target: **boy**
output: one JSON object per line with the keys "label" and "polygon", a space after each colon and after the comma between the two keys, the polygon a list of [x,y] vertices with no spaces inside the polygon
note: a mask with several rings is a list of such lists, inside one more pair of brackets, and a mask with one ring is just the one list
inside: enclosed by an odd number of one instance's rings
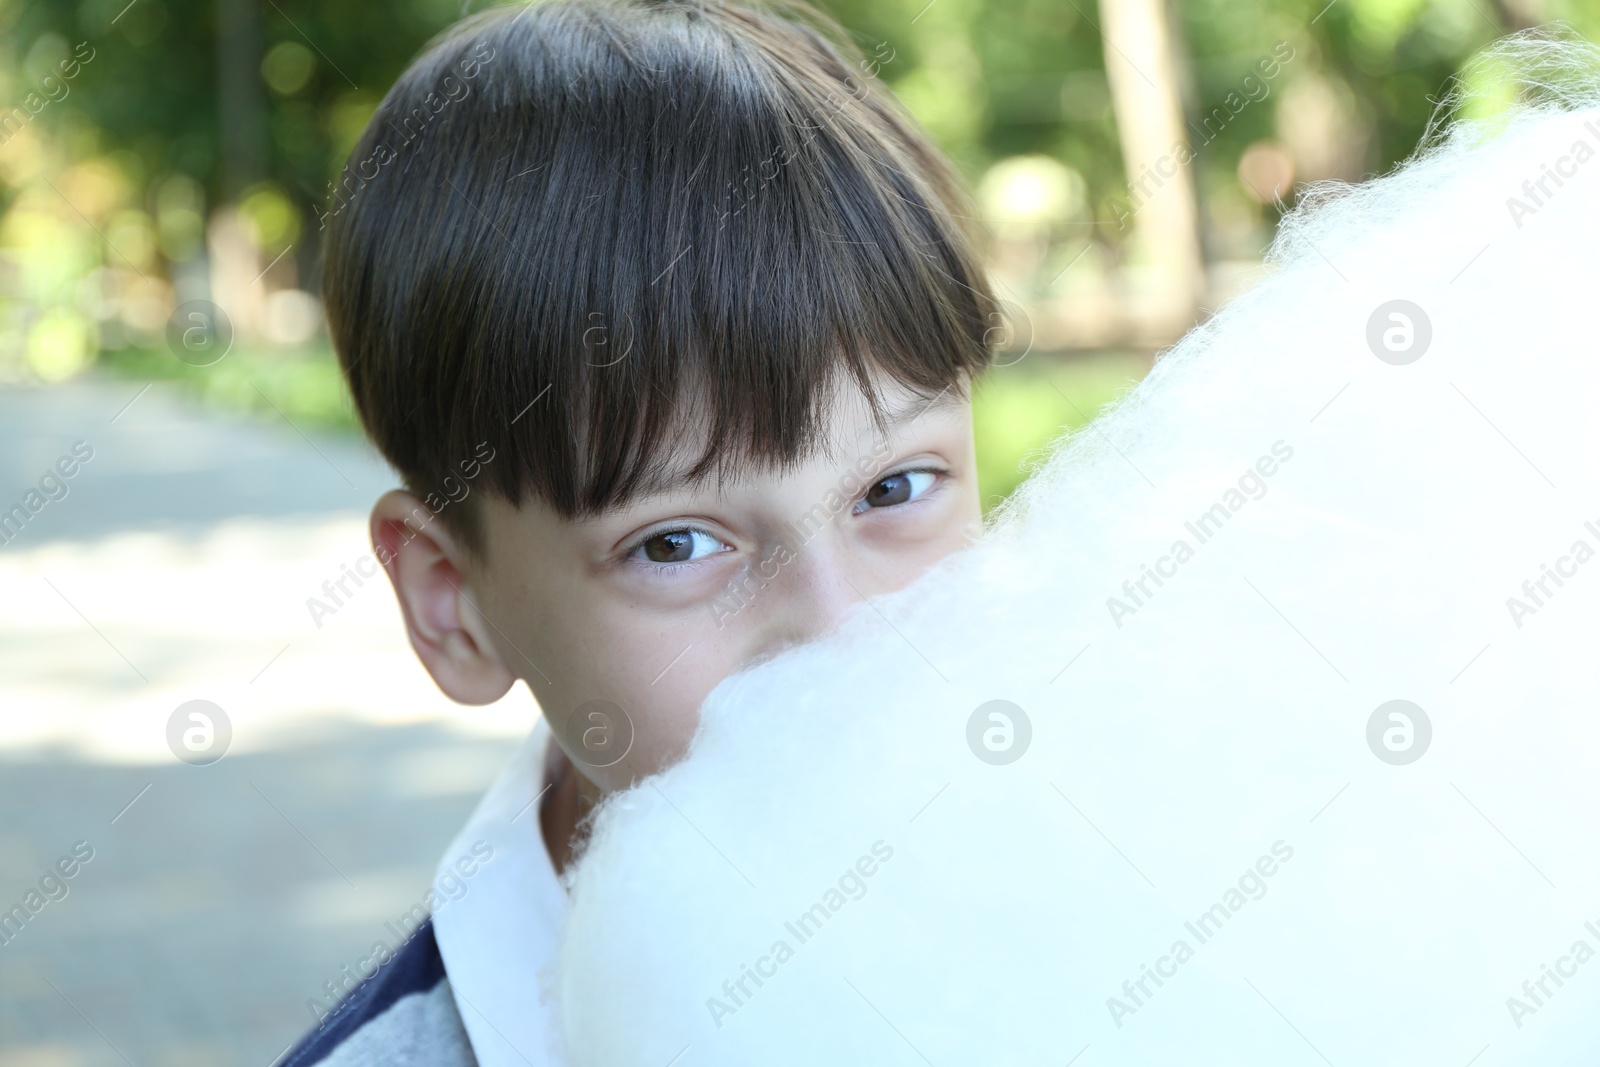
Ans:
{"label": "boy", "polygon": [[546,0],[477,14],[437,39],[392,88],[357,146],[328,206],[324,288],[332,338],[366,430],[408,486],[377,501],[370,530],[418,655],[444,693],[468,705],[496,701],[521,679],[536,697],[544,717],[440,863],[441,902],[284,1061],[286,1065],[558,1064],[560,1043],[541,997],[541,970],[553,956],[566,900],[561,880],[583,817],[599,797],[657,771],[686,751],[704,695],[741,666],[824,632],[853,604],[903,586],[973,538],[980,525],[968,388],[987,363],[996,307],[978,255],[970,208],[953,170],[887,95],[837,27],[807,7],[749,9],[727,0]]}

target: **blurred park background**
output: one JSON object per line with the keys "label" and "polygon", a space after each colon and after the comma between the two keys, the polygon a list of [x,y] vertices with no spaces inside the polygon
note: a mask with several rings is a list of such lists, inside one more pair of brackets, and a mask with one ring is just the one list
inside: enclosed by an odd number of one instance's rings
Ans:
{"label": "blurred park background", "polygon": [[[20,901],[81,840],[95,852],[69,886],[0,945],[0,1064],[270,1064],[315,1018],[310,1006],[428,886],[434,861],[537,712],[522,692],[484,710],[450,706],[413,661],[387,588],[365,594],[314,626],[303,603],[365,551],[364,509],[394,478],[360,438],[325,337],[319,300],[319,220],[346,156],[386,89],[425,40],[481,3],[435,0],[0,0],[0,510],[20,501],[82,440],[94,455],[0,550],[0,790],[0,909]],[[1439,100],[1464,78],[1483,108],[1510,92],[1475,55],[1502,34],[1558,20],[1591,39],[1600,31],[1600,4],[1561,0],[838,0],[825,4],[855,36],[870,64],[961,166],[992,233],[991,268],[1009,304],[1003,355],[976,398],[983,492],[991,505],[1016,486],[1028,457],[1132,386],[1164,347],[1258,278],[1278,219],[1309,183],[1382,173],[1412,152]],[[226,707],[234,731],[227,759],[203,768],[174,760],[164,732],[174,707],[199,697]],[[184,352],[182,304],[199,299],[225,309],[231,339],[215,363]]]}

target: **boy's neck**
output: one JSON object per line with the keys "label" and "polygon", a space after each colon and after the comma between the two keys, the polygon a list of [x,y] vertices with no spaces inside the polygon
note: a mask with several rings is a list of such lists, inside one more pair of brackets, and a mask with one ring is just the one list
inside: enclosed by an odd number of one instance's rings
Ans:
{"label": "boy's neck", "polygon": [[554,785],[540,807],[541,836],[558,875],[564,874],[577,849],[580,824],[600,801],[602,795],[598,786],[576,769],[566,755],[558,751],[553,771]]}

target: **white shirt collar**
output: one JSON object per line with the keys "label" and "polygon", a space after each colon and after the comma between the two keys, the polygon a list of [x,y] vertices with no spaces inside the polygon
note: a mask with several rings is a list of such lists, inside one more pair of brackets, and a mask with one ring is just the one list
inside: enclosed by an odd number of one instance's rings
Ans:
{"label": "white shirt collar", "polygon": [[[543,841],[537,802],[551,780],[551,762],[557,751],[550,741],[550,730],[542,715],[441,858],[434,884],[450,875],[467,886],[466,893],[435,910],[434,931],[458,1010],[480,1067],[554,1067],[561,1062],[554,1021],[547,997],[568,899]],[[481,861],[474,876],[464,879],[455,864],[465,855]],[[485,844],[493,850],[492,859],[481,863]]]}

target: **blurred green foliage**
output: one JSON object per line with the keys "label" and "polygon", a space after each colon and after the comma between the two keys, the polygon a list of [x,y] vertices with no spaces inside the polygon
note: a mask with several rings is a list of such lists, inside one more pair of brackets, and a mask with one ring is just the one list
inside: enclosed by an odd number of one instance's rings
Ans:
{"label": "blurred green foliage", "polygon": [[332,352],[326,346],[312,345],[297,349],[253,350],[248,348],[230,351],[224,358],[209,366],[194,366],[174,359],[167,350],[128,348],[102,353],[101,360],[108,371],[135,380],[173,382],[198,401],[275,418],[286,417],[298,428],[358,432],[359,426],[351,399]]}
{"label": "blurred green foliage", "polygon": [[[293,252],[309,279],[315,269],[314,211],[381,96],[425,41],[475,6],[448,0],[254,0],[3,0],[0,4],[0,107],[19,103],[53,71],[53,59],[83,41],[97,51],[63,98],[33,120],[53,135],[56,167],[96,156],[111,160],[131,190],[127,205],[161,219],[162,202],[196,187],[209,207],[258,194],[255,209],[273,253],[301,234]],[[1082,176],[1092,205],[1104,205],[1124,184],[1095,3],[1081,0],[831,0],[825,3],[869,53],[881,42],[893,51],[878,71],[976,182],[991,164],[1010,155],[1043,154],[1064,161]],[[1481,45],[1535,16],[1569,21],[1586,33],[1600,29],[1600,6],[1576,0],[1264,0],[1186,0],[1173,7],[1188,112],[1195,118],[1216,107],[1278,39],[1297,48],[1291,79],[1316,77],[1365,145],[1363,169],[1379,170],[1411,151],[1444,85]],[[1263,106],[1241,113],[1202,154],[1201,182],[1211,194],[1237,198],[1234,167],[1247,145],[1274,132],[1275,111]],[[160,251],[169,258],[195,251],[193,238],[164,233]],[[24,175],[0,173],[0,211],[9,206]]]}
{"label": "blurred green foliage", "polygon": [[1011,493],[1037,461],[1047,457],[1052,444],[1065,433],[1082,429],[1100,410],[1132,389],[1148,371],[1152,362],[1145,354],[1112,351],[1083,354],[1066,359],[1028,357],[1014,364],[993,366],[979,381],[973,397],[973,418],[977,452],[979,487],[986,512]]}

